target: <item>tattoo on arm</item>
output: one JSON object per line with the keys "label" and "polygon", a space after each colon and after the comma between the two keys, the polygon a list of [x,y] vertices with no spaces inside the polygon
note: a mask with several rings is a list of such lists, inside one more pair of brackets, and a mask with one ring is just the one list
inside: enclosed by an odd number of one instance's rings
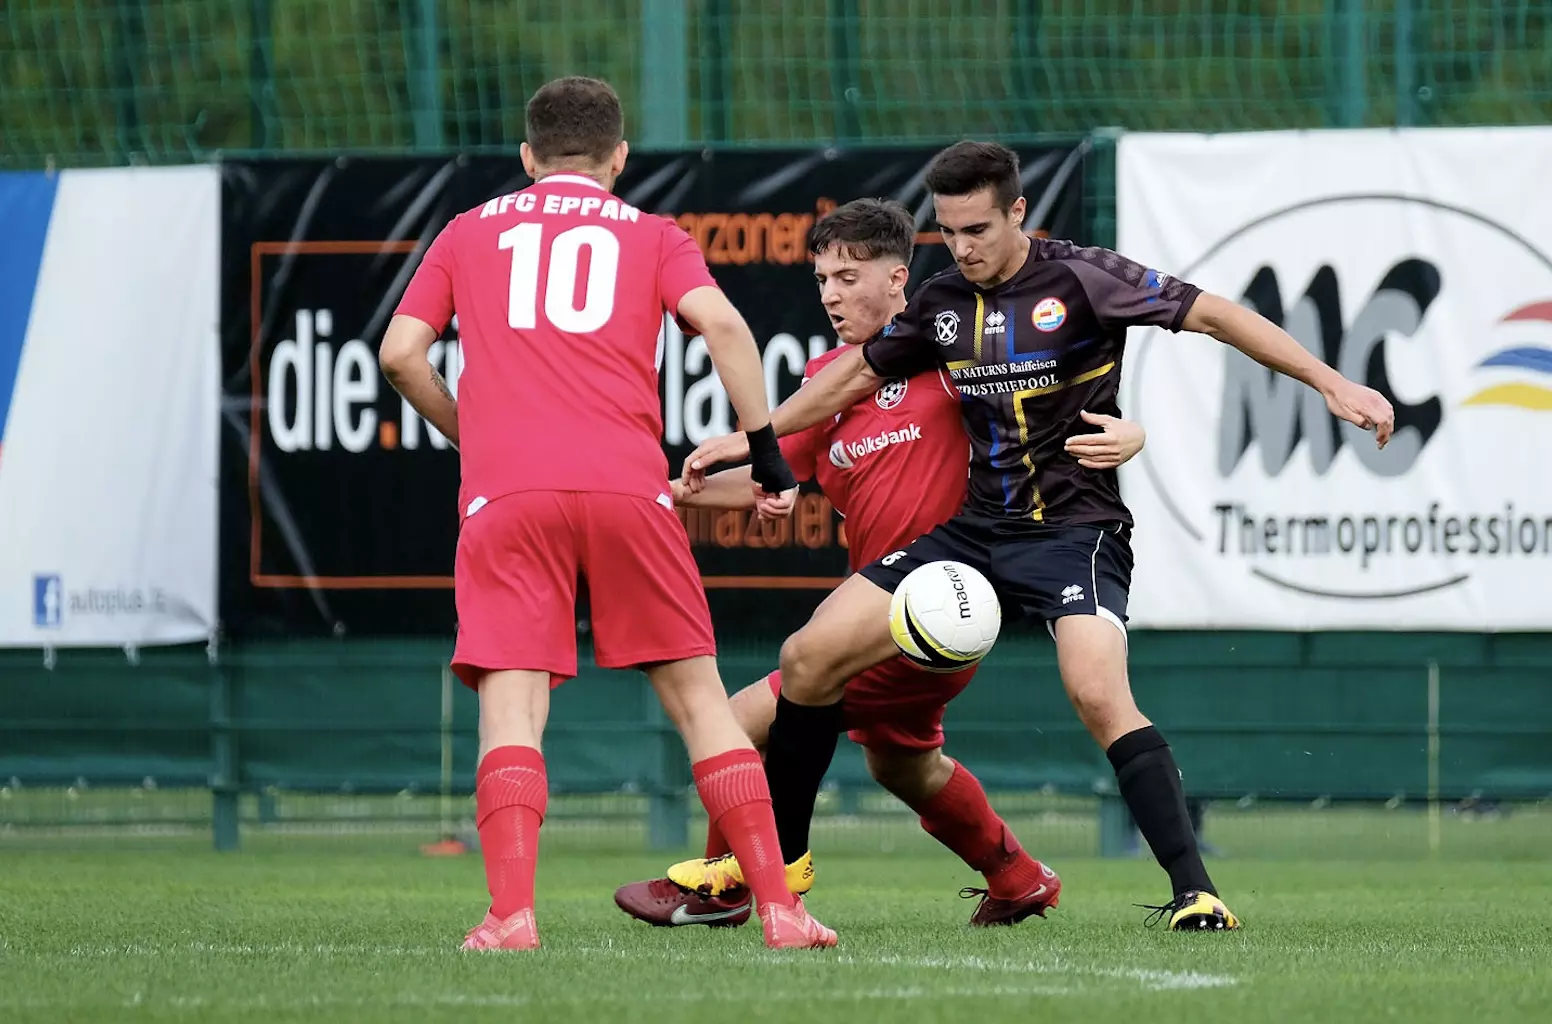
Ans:
{"label": "tattoo on arm", "polygon": [[432,382],[445,397],[450,401],[457,401],[450,390],[446,381],[442,374],[433,366],[431,369],[431,374]]}

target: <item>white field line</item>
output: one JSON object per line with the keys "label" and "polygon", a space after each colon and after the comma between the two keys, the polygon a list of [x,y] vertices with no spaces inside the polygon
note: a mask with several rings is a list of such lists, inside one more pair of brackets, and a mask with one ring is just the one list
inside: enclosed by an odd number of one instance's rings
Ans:
{"label": "white field line", "polygon": [[[396,993],[375,997],[319,995],[243,998],[198,995],[150,996],[138,991],[119,1001],[87,999],[83,1005],[134,1008],[159,1006],[175,1011],[198,1012],[213,1009],[292,1011],[314,1008],[376,1008],[388,1006],[418,1007],[517,1008],[539,1006],[617,1004],[701,1004],[709,1002],[748,1004],[751,992],[739,986],[731,989],[673,993],[652,991],[542,996],[454,993]],[[1020,984],[946,988],[907,986],[825,991],[822,997],[828,1002],[908,1001],[926,998],[1016,998],[1070,995],[1074,990],[1067,986],[1048,984]],[[66,1005],[82,1008],[83,1000],[45,1000],[24,997],[16,1000],[0,999],[0,1008],[23,1009],[55,1009]],[[760,989],[760,997],[776,1002],[812,1000],[816,991],[811,988]]]}
{"label": "white field line", "polygon": [[[599,946],[553,947],[540,955],[581,956],[701,965],[718,961],[730,966],[834,964],[863,968],[900,968],[915,971],[979,972],[1029,977],[1101,978],[1135,983],[1139,988],[1150,991],[1213,989],[1238,985],[1239,979],[1230,975],[1129,966],[1102,965],[1056,956],[1039,959],[996,959],[973,955],[945,956],[908,956],[893,954],[806,954],[802,952],[776,952],[740,945],[717,950],[701,950],[624,948],[609,944]],[[78,958],[157,957],[189,953],[224,957],[317,956],[443,957],[451,951],[448,945],[420,946],[379,946],[367,944],[216,944],[198,942],[183,944],[139,944],[71,947],[67,955]]]}

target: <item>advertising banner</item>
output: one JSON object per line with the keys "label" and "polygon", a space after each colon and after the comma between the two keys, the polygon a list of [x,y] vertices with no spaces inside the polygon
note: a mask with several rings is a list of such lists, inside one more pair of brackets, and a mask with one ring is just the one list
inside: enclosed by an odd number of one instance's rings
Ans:
{"label": "advertising banner", "polygon": [[217,454],[220,179],[213,167],[0,174],[0,391],[0,646],[111,646],[202,641],[216,626]]}
{"label": "advertising banner", "polygon": [[[237,633],[443,632],[452,627],[451,570],[457,531],[458,454],[393,392],[376,368],[376,352],[388,319],[426,245],[454,214],[530,183],[515,158],[255,162],[225,165],[223,246],[225,387],[223,619]],[[898,198],[916,213],[920,233],[912,283],[948,265],[921,178],[933,150],[859,149],[633,155],[615,191],[645,212],[671,217],[698,241],[717,280],[748,320],[762,349],[768,392],[778,402],[799,386],[807,360],[836,344],[818,299],[804,239],[816,218],[852,197]],[[821,494],[805,492],[792,519],[765,525],[742,513],[681,512],[709,589],[811,591],[831,588],[845,572],[844,525]],[[660,341],[665,450],[674,471],[696,443],[732,429],[733,412],[700,339],[688,340],[668,321]],[[1065,237],[1082,232],[1082,149],[1050,147],[1022,150],[1031,229]],[[456,320],[431,356],[453,388],[462,368]]]}
{"label": "advertising banner", "polygon": [[1534,128],[1125,136],[1118,154],[1118,247],[1132,257],[1255,308],[1344,375],[1384,392],[1396,408],[1396,437],[1381,451],[1364,431],[1335,420],[1317,391],[1273,374],[1210,337],[1135,330],[1130,340],[1121,408],[1148,428],[1147,450],[1123,470],[1124,495],[1136,515],[1136,572],[1131,611],[1138,626],[1195,628],[1527,630],[1552,628],[1552,370],[1552,195],[1545,186],[1552,159],[1552,130]]}

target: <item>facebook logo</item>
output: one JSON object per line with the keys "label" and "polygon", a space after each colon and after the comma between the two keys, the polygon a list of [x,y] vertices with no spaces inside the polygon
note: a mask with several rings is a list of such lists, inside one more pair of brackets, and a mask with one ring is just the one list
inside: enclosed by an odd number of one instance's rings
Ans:
{"label": "facebook logo", "polygon": [[58,574],[34,576],[34,598],[33,605],[35,626],[42,628],[58,628],[61,624],[64,595],[61,578]]}

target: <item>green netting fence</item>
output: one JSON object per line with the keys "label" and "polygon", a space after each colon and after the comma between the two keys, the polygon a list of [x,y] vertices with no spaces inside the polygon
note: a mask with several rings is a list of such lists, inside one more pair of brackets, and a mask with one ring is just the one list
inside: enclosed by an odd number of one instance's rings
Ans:
{"label": "green netting fence", "polygon": [[0,7],[0,167],[60,166],[201,160],[223,153],[505,150],[520,142],[522,101],[544,79],[571,72],[604,76],[620,88],[636,143],[652,146],[938,140],[972,133],[1023,137],[1117,127],[1139,130],[1220,130],[1369,125],[1531,124],[1552,122],[1552,2],[1543,0],[759,0],[12,0]]}

